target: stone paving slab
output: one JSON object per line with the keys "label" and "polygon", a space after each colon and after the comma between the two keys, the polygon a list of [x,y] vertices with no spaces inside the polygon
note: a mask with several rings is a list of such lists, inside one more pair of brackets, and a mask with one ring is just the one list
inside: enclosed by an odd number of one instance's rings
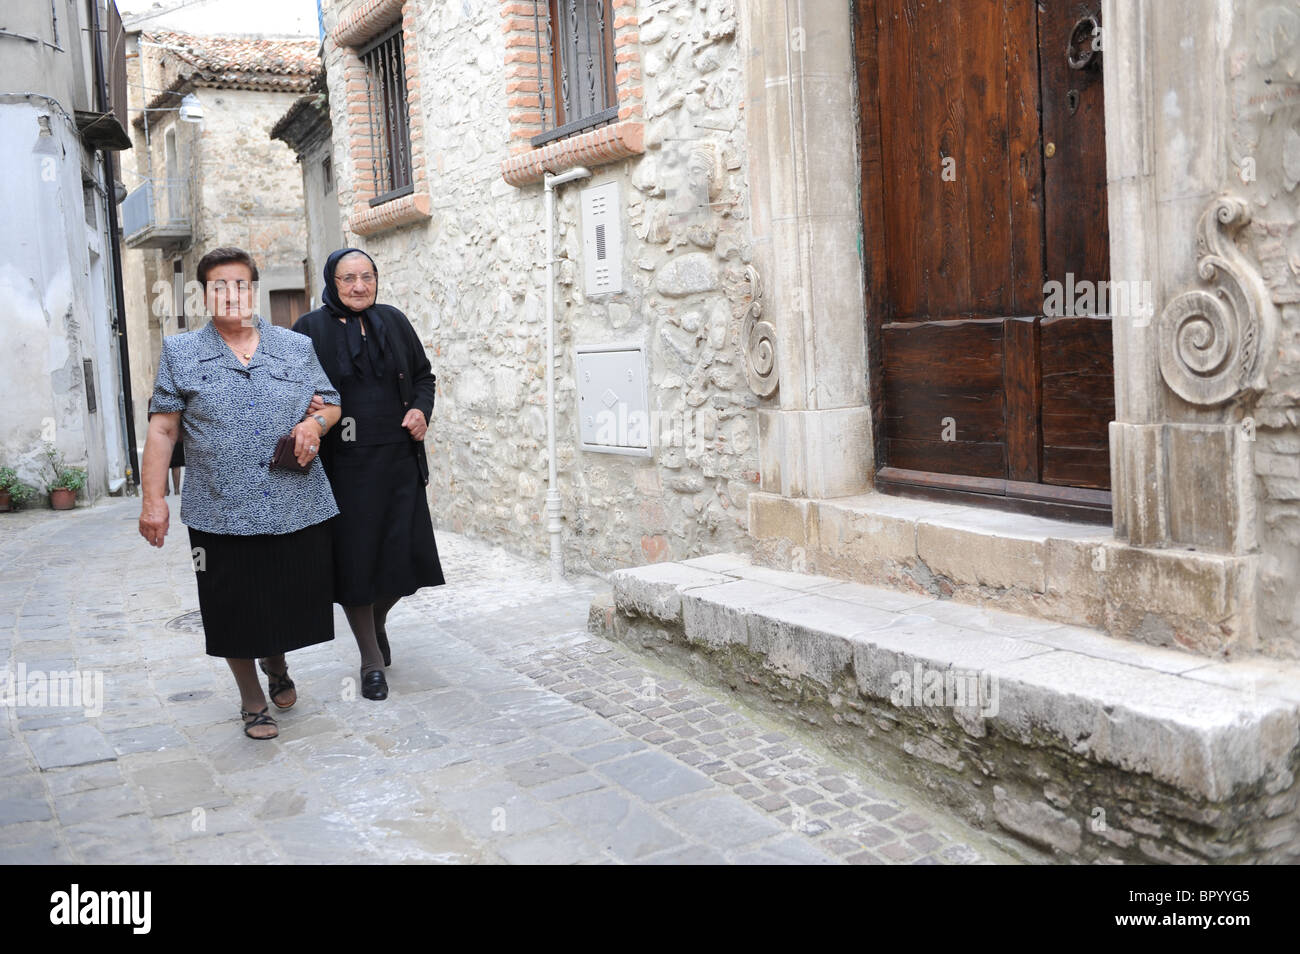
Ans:
{"label": "stone paving slab", "polygon": [[[735,702],[585,631],[589,606],[610,587],[595,577],[550,584],[547,564],[444,531],[438,535],[448,583],[400,602],[389,621],[394,656],[388,701],[373,703],[358,697],[356,651],[341,613],[336,614],[336,639],[289,656],[301,702],[280,717],[280,739],[257,743],[242,736],[232,680],[223,661],[204,656],[192,571],[182,532],[157,552],[136,535],[137,503],[128,499],[62,514],[31,510],[0,518],[0,673],[47,664],[103,678],[102,713],[71,706],[0,707],[0,861],[10,863],[364,863],[673,864],[984,863],[1016,860],[1013,847],[926,808],[920,800],[856,770]],[[746,559],[723,555],[666,576],[682,583],[759,585]],[[655,605],[662,613],[680,609],[680,592]]]}

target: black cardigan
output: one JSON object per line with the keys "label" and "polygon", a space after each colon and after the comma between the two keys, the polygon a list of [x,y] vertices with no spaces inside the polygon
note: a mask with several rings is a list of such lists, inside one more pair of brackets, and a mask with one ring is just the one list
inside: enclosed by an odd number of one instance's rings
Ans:
{"label": "black cardigan", "polygon": [[[405,408],[417,408],[430,422],[435,399],[436,379],[422,344],[409,320],[399,309],[377,303],[373,308],[381,315],[385,336],[397,375],[399,392]],[[301,316],[291,329],[312,339],[315,351],[325,373],[335,385],[344,377],[343,369],[338,366],[338,338],[344,334],[343,324],[323,307]],[[330,457],[336,446],[341,429],[335,426],[322,443],[322,458]],[[429,477],[427,458],[423,442],[418,442],[417,461],[423,483],[427,485]]]}

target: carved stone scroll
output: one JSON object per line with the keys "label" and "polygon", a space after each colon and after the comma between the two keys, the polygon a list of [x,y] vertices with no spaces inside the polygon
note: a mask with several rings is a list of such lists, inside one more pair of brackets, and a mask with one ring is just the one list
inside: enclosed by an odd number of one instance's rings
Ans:
{"label": "carved stone scroll", "polygon": [[752,265],[747,267],[746,274],[751,286],[751,302],[746,308],[742,330],[742,344],[745,356],[745,368],[749,386],[754,393],[762,397],[768,397],[776,391],[778,384],[775,329],[769,321],[761,319],[763,290],[760,275]]}
{"label": "carved stone scroll", "polygon": [[1198,274],[1207,287],[1187,290],[1170,301],[1161,313],[1158,326],[1160,368],[1166,384],[1182,398],[1193,404],[1212,406],[1264,388],[1273,356],[1279,318],[1260,273],[1236,245],[1236,236],[1251,219],[1246,201],[1226,194],[1214,199],[1198,222]]}

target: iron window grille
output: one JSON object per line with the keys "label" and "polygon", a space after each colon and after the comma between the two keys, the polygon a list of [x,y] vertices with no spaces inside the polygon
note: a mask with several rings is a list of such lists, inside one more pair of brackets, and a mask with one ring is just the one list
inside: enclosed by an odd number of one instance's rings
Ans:
{"label": "iron window grille", "polygon": [[377,195],[370,200],[370,205],[375,206],[413,192],[411,161],[411,145],[402,26],[399,22],[359,51],[358,55],[365,68],[368,103],[368,126],[370,134],[372,171]]}
{"label": "iron window grille", "polygon": [[531,145],[538,146],[616,120],[618,112],[614,82],[613,32],[610,0],[534,0],[534,22],[539,79],[538,96],[543,132],[531,138]]}

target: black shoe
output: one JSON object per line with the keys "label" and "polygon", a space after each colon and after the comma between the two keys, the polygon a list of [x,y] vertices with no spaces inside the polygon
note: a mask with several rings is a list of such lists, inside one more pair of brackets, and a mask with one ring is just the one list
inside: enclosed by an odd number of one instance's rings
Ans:
{"label": "black shoe", "polygon": [[377,630],[376,635],[377,644],[381,652],[385,667],[391,666],[391,656],[389,643],[385,631]]}
{"label": "black shoe", "polygon": [[362,694],[365,698],[378,701],[387,699],[388,694],[388,687],[384,673],[378,669],[362,676]]}

